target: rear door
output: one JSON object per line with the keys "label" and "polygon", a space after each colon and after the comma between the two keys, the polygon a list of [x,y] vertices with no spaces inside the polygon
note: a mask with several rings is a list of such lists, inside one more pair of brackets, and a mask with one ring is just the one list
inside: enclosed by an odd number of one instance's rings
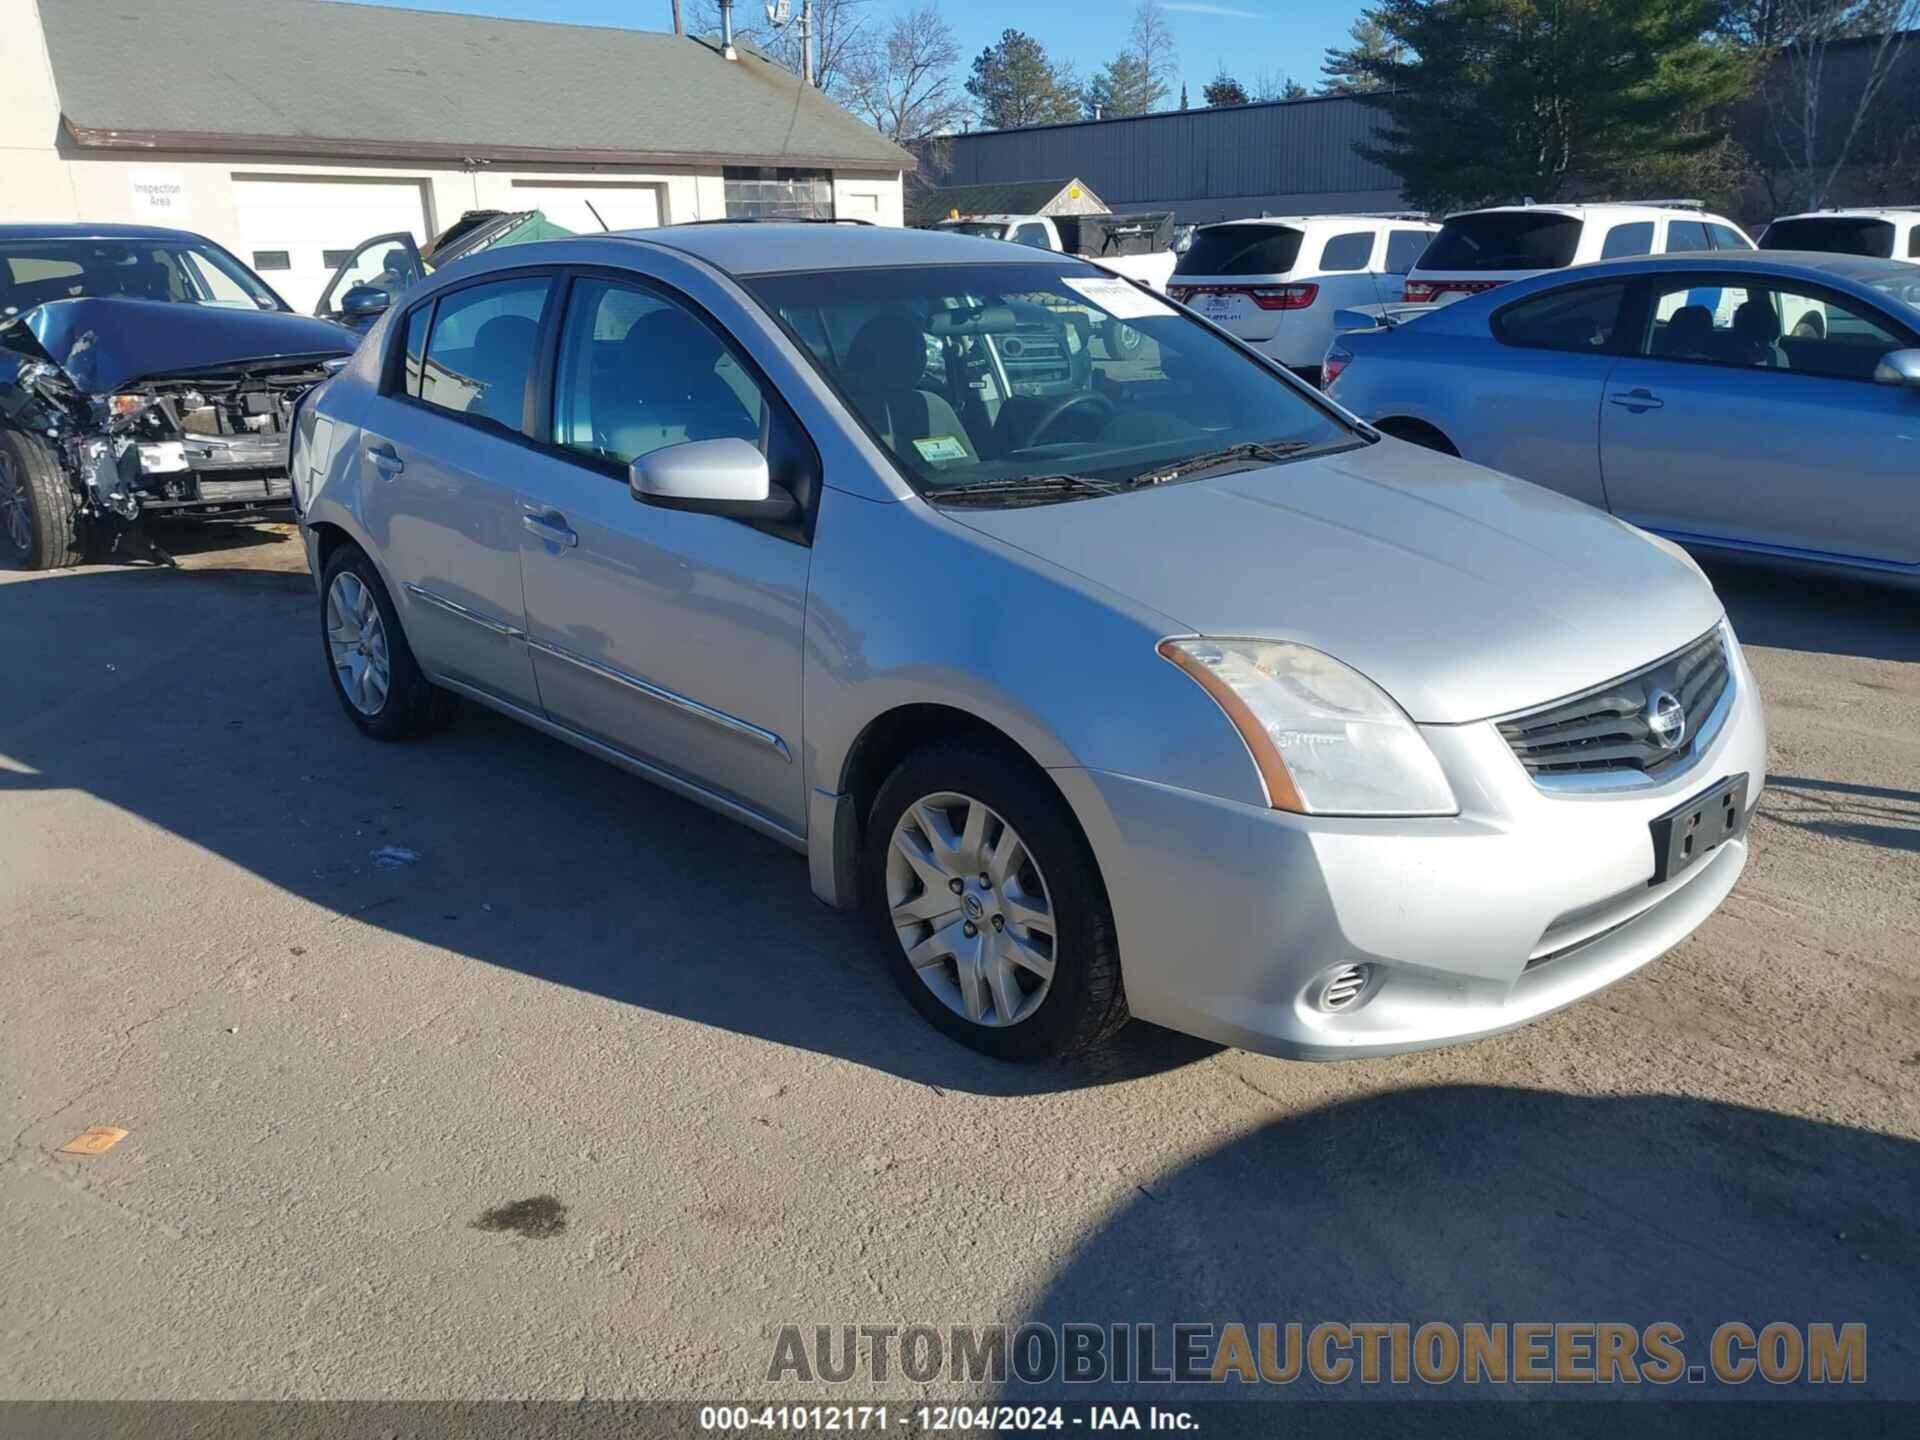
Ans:
{"label": "rear door", "polygon": [[1874,383],[1872,374],[1882,354],[1920,342],[1907,325],[1860,301],[1809,283],[1736,274],[1671,276],[1655,281],[1644,324],[1608,382],[1600,426],[1605,484],[1615,512],[1634,523],[1675,536],[1744,546],[1904,564],[1920,563],[1920,402],[1908,388]]}
{"label": "rear door", "polygon": [[493,276],[439,293],[403,316],[403,353],[368,412],[361,437],[362,514],[416,655],[431,675],[465,684],[537,713],[540,703],[525,642],[526,617],[520,563],[522,529],[517,484],[532,451],[524,427],[529,377],[553,279],[550,271]]}

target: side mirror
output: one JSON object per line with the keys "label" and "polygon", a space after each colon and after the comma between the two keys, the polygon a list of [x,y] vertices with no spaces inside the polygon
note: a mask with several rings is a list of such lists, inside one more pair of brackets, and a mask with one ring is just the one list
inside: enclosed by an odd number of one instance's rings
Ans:
{"label": "side mirror", "polygon": [[791,495],[772,486],[767,459],[754,444],[737,437],[686,442],[663,447],[635,459],[629,467],[629,486],[635,499],[657,507],[772,523],[792,518],[799,508]]}
{"label": "side mirror", "polygon": [[361,284],[350,287],[340,299],[340,314],[349,321],[361,321],[371,319],[384,313],[391,306],[391,298],[387,290],[374,286]]}
{"label": "side mirror", "polygon": [[1890,352],[1881,358],[1876,368],[1874,378],[1877,383],[1902,386],[1913,389],[1920,389],[1920,348],[1909,348]]}

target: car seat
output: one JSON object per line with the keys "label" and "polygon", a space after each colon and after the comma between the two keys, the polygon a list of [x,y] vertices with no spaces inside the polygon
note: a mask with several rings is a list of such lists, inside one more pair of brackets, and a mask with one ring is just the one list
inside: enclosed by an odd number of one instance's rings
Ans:
{"label": "car seat", "polygon": [[491,317],[478,328],[470,354],[470,377],[477,385],[477,392],[467,408],[468,413],[488,418],[517,430],[522,426],[525,386],[538,327],[531,317],[507,314]]}
{"label": "car seat", "polygon": [[1677,310],[1668,322],[1659,344],[1659,353],[1663,356],[1685,359],[1709,359],[1714,329],[1712,312],[1702,305],[1688,305]]}
{"label": "car seat", "polygon": [[974,442],[947,398],[916,386],[926,369],[927,337],[916,322],[898,314],[881,314],[867,320],[854,337],[842,374],[853,406],[896,455],[913,466],[978,460]]}
{"label": "car seat", "polygon": [[1771,303],[1767,299],[1757,298],[1748,300],[1738,307],[1733,318],[1732,332],[1736,343],[1735,363],[1771,368],[1790,368],[1785,353],[1779,343],[1782,333],[1780,320]]}

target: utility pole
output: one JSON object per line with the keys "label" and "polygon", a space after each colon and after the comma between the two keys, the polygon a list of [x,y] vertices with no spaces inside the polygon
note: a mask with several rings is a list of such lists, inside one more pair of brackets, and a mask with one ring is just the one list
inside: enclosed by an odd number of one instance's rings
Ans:
{"label": "utility pole", "polygon": [[682,0],[672,0],[673,32],[678,36],[685,36]]}

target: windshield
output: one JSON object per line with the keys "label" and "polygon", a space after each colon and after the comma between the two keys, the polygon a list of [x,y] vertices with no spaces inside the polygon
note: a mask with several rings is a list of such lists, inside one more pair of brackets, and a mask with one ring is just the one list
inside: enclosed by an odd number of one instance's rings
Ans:
{"label": "windshield", "polygon": [[1890,259],[1893,253],[1895,232],[1892,224],[1883,220],[1855,217],[1836,217],[1775,221],[1762,236],[1761,249],[1807,251]]}
{"label": "windshield", "polygon": [[1134,284],[1089,266],[993,264],[770,275],[743,282],[792,334],[917,489],[942,501],[1029,503],[1178,480],[1363,442],[1361,437],[1245,351]]}
{"label": "windshield", "polygon": [[948,221],[934,227],[947,232],[981,238],[1000,239],[1005,235],[1006,225],[1002,222],[970,221]]}
{"label": "windshield", "polygon": [[1920,331],[1920,267],[1896,262],[1861,278],[1868,285],[1906,309],[1901,318],[1912,328]]}
{"label": "windshield", "polygon": [[1553,213],[1523,212],[1482,212],[1449,218],[1419,262],[1418,271],[1536,270],[1565,268],[1572,262],[1581,236],[1583,221],[1577,217]]}
{"label": "windshield", "polygon": [[74,298],[132,298],[245,309],[282,310],[286,308],[259,278],[229,254],[206,242],[184,242],[168,239],[74,239],[13,241],[0,247],[0,315],[12,316],[54,300]]}
{"label": "windshield", "polygon": [[1210,225],[1195,232],[1190,247],[1181,255],[1174,273],[1184,275],[1225,276],[1260,275],[1283,276],[1292,270],[1301,248],[1304,233],[1291,227],[1267,224]]}

